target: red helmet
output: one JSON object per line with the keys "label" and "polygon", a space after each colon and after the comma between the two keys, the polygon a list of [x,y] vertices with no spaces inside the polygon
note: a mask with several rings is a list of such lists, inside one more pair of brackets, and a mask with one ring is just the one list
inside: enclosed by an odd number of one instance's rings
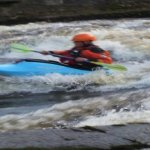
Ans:
{"label": "red helmet", "polygon": [[95,41],[96,39],[97,38],[93,35],[88,33],[82,33],[75,35],[72,39],[72,41],[77,42],[91,41]]}

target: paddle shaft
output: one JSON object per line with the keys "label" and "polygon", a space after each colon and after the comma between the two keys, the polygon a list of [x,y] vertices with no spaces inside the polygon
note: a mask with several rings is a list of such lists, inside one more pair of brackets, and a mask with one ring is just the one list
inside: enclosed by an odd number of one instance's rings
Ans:
{"label": "paddle shaft", "polygon": [[[51,55],[55,57],[64,58],[71,60],[75,60],[75,58],[61,55],[56,54],[49,52],[48,55]],[[31,49],[30,48],[30,52],[33,52],[42,54],[44,53]],[[17,50],[21,50],[21,48],[13,47],[14,48]],[[86,62],[91,63],[91,62],[87,60]]]}

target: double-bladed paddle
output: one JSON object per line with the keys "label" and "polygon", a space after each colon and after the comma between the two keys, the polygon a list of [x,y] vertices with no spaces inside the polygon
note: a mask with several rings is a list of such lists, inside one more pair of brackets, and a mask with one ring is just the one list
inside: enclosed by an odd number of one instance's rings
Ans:
{"label": "double-bladed paddle", "polygon": [[[119,64],[108,64],[100,62],[88,61],[90,60],[86,61],[89,63],[98,65],[109,69],[120,71],[127,71],[127,68],[126,67]],[[42,54],[42,52],[31,49],[27,46],[22,44],[15,43],[11,44],[12,51],[13,50],[25,53],[29,52],[33,52]],[[56,54],[49,52],[49,55],[51,55],[55,57],[70,59],[72,59],[73,61],[74,58],[61,55]]]}

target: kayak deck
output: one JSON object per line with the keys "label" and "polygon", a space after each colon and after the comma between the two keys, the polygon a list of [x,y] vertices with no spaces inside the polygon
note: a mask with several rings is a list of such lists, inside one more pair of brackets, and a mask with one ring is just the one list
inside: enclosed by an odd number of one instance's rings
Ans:
{"label": "kayak deck", "polygon": [[0,75],[11,76],[29,76],[40,75],[44,75],[54,73],[52,74],[56,73],[66,75],[82,75],[92,72],[88,70],[85,70],[74,68],[69,67],[59,63],[59,62],[52,61],[48,61],[42,60],[43,61],[33,60],[21,60],[21,61],[11,64],[1,64],[0,67]]}

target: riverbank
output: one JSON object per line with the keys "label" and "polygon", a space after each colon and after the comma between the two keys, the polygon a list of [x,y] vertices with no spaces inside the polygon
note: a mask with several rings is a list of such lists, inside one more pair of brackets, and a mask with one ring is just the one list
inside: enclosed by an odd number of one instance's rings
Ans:
{"label": "riverbank", "polygon": [[138,150],[144,148],[150,148],[150,125],[148,124],[129,124],[127,125],[111,126],[89,127],[80,128],[62,129],[45,129],[41,130],[39,129],[33,130],[17,131],[1,132],[0,135],[0,149],[5,150],[5,149],[10,150],[8,149],[15,150],[13,149],[22,150],[32,150],[41,150],[39,149],[46,150],[52,150],[57,149],[62,150],[60,149],[67,150],[77,150],[82,149],[91,150],[99,150],[97,149],[104,150],[120,150],[118,149],[124,150],[128,149],[133,150]]}
{"label": "riverbank", "polygon": [[30,0],[32,1],[24,0],[0,0],[0,24],[3,25],[21,24],[22,23],[34,22],[41,21],[54,22],[79,20],[98,19],[110,19],[125,18],[150,17],[150,9],[149,0],[145,0],[141,1],[137,0],[124,0],[118,1],[94,0],[83,0],[79,1],[71,0],[53,0],[49,1],[45,0]]}

